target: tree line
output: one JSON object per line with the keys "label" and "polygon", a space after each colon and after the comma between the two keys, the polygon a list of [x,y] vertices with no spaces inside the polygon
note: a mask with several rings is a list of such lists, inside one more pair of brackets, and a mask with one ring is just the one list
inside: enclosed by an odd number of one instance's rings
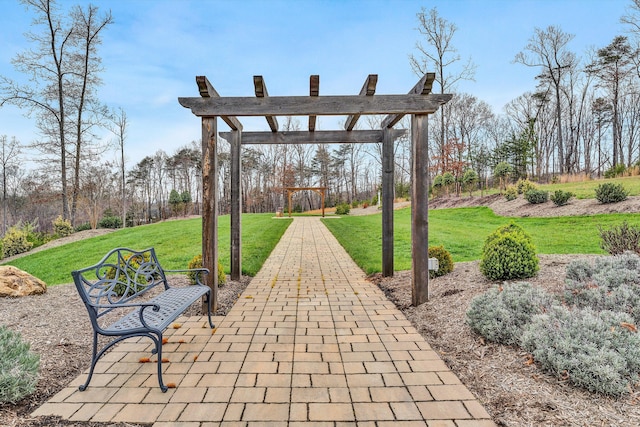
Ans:
{"label": "tree line", "polygon": [[[179,215],[199,214],[201,200],[201,143],[185,141],[173,154],[159,150],[131,166],[125,165],[128,119],[125,110],[102,104],[99,95],[102,67],[100,55],[101,37],[114,21],[110,12],[103,13],[95,6],[73,6],[64,11],[54,0],[22,0],[33,17],[32,32],[27,35],[32,48],[13,57],[14,67],[26,78],[23,83],[0,77],[0,107],[6,104],[16,105],[34,117],[41,140],[27,146],[0,132],[0,170],[2,174],[3,232],[12,224],[38,221],[45,230],[58,215],[78,226],[97,227],[104,218],[119,218],[118,226],[135,225]],[[526,177],[543,183],[568,174],[595,177],[628,171],[640,160],[640,0],[632,0],[621,18],[623,34],[617,36],[608,44],[578,53],[569,48],[574,37],[557,26],[536,29],[520,52],[515,52],[510,72],[517,73],[520,66],[536,69],[535,89],[512,99],[500,113],[474,94],[457,91],[458,82],[474,79],[476,67],[471,58],[462,59],[454,45],[457,26],[440,15],[436,8],[417,12],[419,39],[408,62],[418,77],[435,70],[434,92],[455,94],[452,100],[430,118],[430,169],[433,180],[451,179],[480,187],[492,186],[495,166],[505,162],[511,165],[515,179]],[[381,148],[379,144],[283,145],[242,146],[242,199],[245,212],[272,212],[287,205],[287,187],[327,187],[327,206],[343,203],[376,203],[381,179]],[[411,154],[409,134],[395,141],[396,197],[409,195]],[[227,213],[230,203],[230,150],[226,140],[218,140],[220,213]],[[300,211],[320,208],[319,195],[308,191],[294,194],[294,207]],[[24,169],[24,148],[39,150],[39,170]],[[358,125],[362,128],[379,129],[381,117],[371,116]],[[299,122],[287,116],[282,130],[300,130]],[[99,137],[106,128],[113,138]],[[410,128],[406,119],[395,127]]]}

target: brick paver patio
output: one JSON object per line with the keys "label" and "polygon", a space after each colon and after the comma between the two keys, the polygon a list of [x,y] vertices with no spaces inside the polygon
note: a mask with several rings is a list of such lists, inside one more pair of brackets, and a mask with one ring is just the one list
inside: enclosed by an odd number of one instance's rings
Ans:
{"label": "brick paver patio", "polygon": [[168,343],[163,347],[165,384],[173,383],[177,386],[163,393],[158,388],[155,363],[140,363],[138,359],[150,355],[150,340],[126,340],[101,359],[91,383],[85,393],[76,389],[87,377],[81,376],[35,411],[33,415],[55,415],[80,422],[91,421],[145,423],[154,427],[289,426],[306,423],[316,426],[385,426],[476,427],[495,426],[481,404],[448,368],[403,315],[376,286],[372,285],[318,218],[295,218],[265,264],[227,315],[215,319],[217,328],[212,335],[205,318],[181,318],[181,328],[167,330]]}

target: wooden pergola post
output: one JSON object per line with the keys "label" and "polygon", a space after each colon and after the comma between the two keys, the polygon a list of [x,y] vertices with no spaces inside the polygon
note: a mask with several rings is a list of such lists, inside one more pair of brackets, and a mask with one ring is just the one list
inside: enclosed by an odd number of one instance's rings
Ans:
{"label": "wooden pergola post", "polygon": [[394,154],[394,141],[388,128],[383,128],[382,156],[382,273],[384,277],[391,277],[394,273],[394,220],[393,216],[394,210],[394,171],[395,167]]}
{"label": "wooden pergola post", "polygon": [[231,155],[231,210],[230,214],[231,218],[230,255],[231,267],[231,280],[240,280],[242,271],[241,252],[241,220],[242,206],[241,183],[241,139],[242,135],[241,130],[233,130],[230,147]]}
{"label": "wooden pergola post", "polygon": [[203,193],[202,226],[202,258],[203,266],[210,269],[210,274],[206,275],[206,284],[212,289],[212,311],[217,310],[218,301],[217,296],[217,277],[218,253],[217,243],[218,239],[218,206],[217,195],[218,177],[217,140],[217,117],[202,117],[202,189]]}
{"label": "wooden pergola post", "polygon": [[411,205],[412,245],[412,305],[416,306],[429,300],[429,286],[428,225],[429,172],[428,143],[428,115],[412,115],[411,122],[412,182],[412,201]]}

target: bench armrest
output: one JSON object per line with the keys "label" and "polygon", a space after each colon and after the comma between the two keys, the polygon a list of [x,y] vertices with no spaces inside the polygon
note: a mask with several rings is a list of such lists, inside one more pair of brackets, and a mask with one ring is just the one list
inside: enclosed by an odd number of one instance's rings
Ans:
{"label": "bench armrest", "polygon": [[152,326],[148,325],[144,318],[144,310],[150,307],[153,311],[158,312],[160,309],[160,305],[153,303],[148,303],[125,303],[119,304],[117,303],[105,305],[94,305],[94,307],[101,308],[107,308],[111,309],[120,308],[130,308],[141,307],[138,313],[141,325],[147,330],[151,330],[155,329]]}

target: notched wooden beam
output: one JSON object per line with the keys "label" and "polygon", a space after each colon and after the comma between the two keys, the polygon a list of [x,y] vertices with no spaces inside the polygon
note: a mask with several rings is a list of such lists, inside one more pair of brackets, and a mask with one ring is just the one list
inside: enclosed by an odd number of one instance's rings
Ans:
{"label": "notched wooden beam", "polygon": [[408,95],[379,95],[367,97],[351,96],[321,96],[317,97],[301,96],[267,97],[263,98],[249,97],[233,97],[211,98],[179,97],[178,101],[183,107],[191,109],[194,115],[201,117],[228,116],[265,116],[269,115],[286,116],[336,116],[356,114],[366,115],[383,114],[432,114],[443,104],[451,100],[452,94],[439,94],[419,95],[412,94]]}
{"label": "notched wooden beam", "polygon": [[[268,92],[264,81],[263,76],[253,76],[255,92],[256,97],[262,98],[268,96]],[[277,120],[275,116],[264,116],[272,132],[278,132],[278,124]]]}
{"label": "notched wooden beam", "polygon": [[[426,73],[416,84],[409,92],[408,94],[430,95],[434,81],[435,79],[435,73]],[[381,124],[381,128],[389,128],[393,126],[399,122],[405,114],[393,114],[395,115],[390,115],[384,118]],[[448,100],[442,103],[445,104]]]}
{"label": "notched wooden beam", "polygon": [[[378,74],[370,74],[365,81],[363,86],[359,94],[361,96],[373,96],[375,93],[378,78]],[[354,128],[361,115],[357,114],[348,116],[345,122],[345,130],[350,131]]]}
{"label": "notched wooden beam", "polygon": [[[319,75],[310,75],[310,97],[319,97]],[[316,125],[316,115],[309,115],[308,128],[310,132],[314,132]]]}
{"label": "notched wooden beam", "polygon": [[[201,98],[218,98],[221,96],[219,94],[208,80],[206,76],[196,76],[196,81]],[[225,123],[233,130],[238,130],[242,131],[243,127],[237,118],[232,116],[220,116]]]}

